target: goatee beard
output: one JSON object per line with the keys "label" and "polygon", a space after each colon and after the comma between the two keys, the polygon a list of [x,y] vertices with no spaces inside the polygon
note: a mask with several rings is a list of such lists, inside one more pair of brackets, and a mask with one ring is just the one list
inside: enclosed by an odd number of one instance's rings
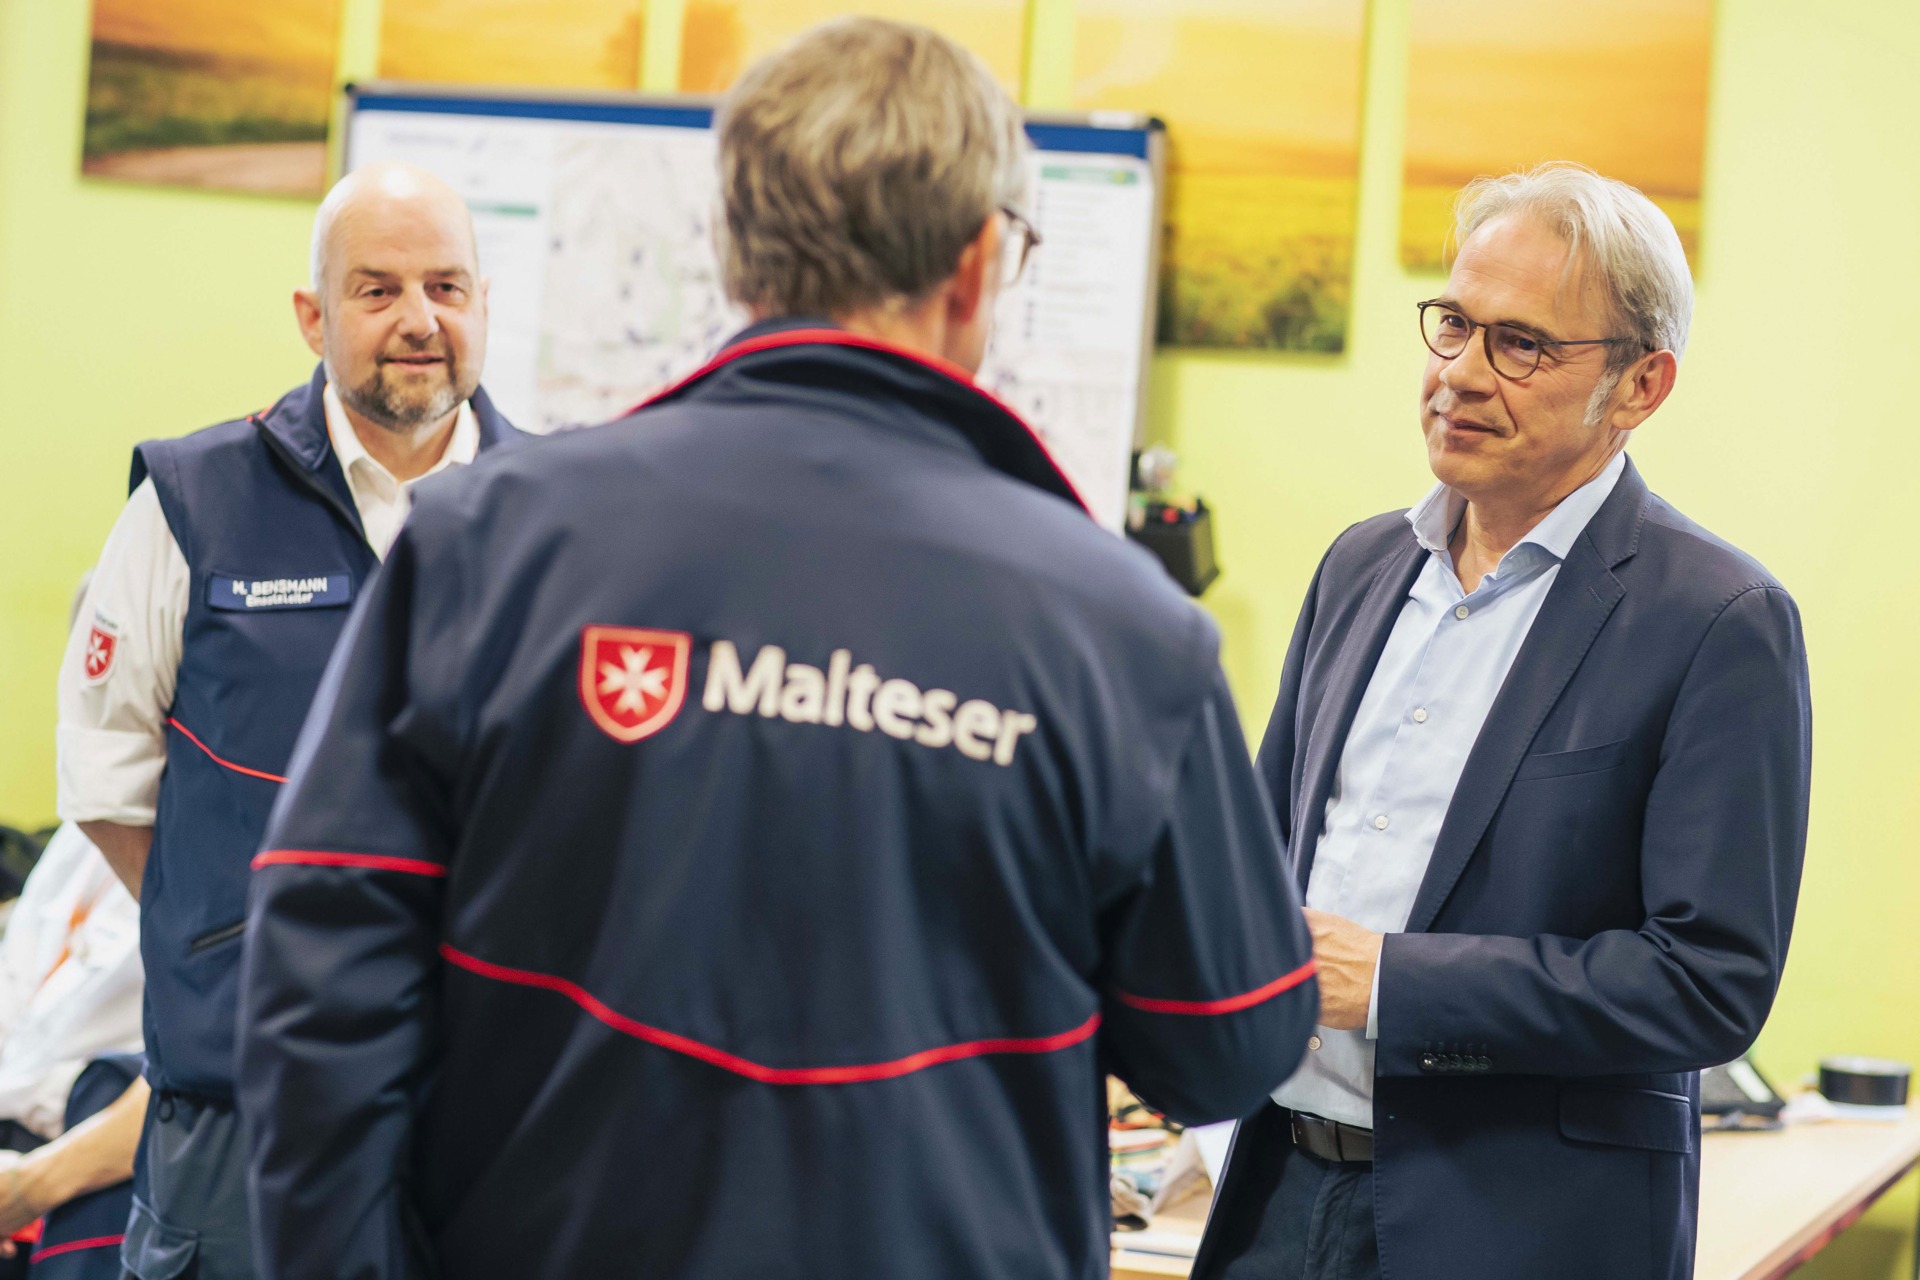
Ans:
{"label": "goatee beard", "polygon": [[466,396],[461,394],[453,365],[449,359],[447,381],[424,400],[396,396],[384,378],[384,366],[376,366],[375,372],[361,384],[350,386],[334,380],[336,391],[343,403],[361,416],[384,430],[399,435],[408,435],[442,420],[455,411]]}

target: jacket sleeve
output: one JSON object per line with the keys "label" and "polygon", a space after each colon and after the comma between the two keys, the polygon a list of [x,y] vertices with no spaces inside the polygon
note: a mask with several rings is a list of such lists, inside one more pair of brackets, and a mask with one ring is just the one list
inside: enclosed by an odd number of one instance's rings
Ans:
{"label": "jacket sleeve", "polygon": [[1382,958],[1376,1072],[1385,1076],[1420,1074],[1433,1054],[1472,1054],[1480,1071],[1570,1076],[1687,1071],[1727,1061],[1747,1050],[1766,1019],[1784,965],[1804,853],[1810,780],[1811,712],[1805,649],[1797,610],[1783,589],[1757,586],[1736,597],[1717,615],[1693,657],[1672,708],[1646,806],[1639,853],[1645,920],[1637,930],[1610,930],[1588,938],[1389,934]]}
{"label": "jacket sleeve", "polygon": [[1224,678],[1217,670],[1178,767],[1170,811],[1141,884],[1107,911],[1108,985],[1104,994],[1104,1045],[1111,1067],[1139,1096],[1172,1117],[1189,1125],[1234,1119],[1250,1112],[1294,1071],[1317,1016],[1318,998],[1309,937],[1263,791],[1255,777]]}
{"label": "jacket sleeve", "polygon": [[253,873],[241,979],[237,1080],[248,1136],[255,1256],[262,1275],[277,1280],[379,1280],[430,1274],[418,1253],[407,1166],[411,1129],[430,1058],[440,962],[436,950],[452,831],[447,814],[445,742],[415,689],[423,656],[415,620],[423,612],[419,548],[408,530],[372,580],[342,636],[309,714]]}

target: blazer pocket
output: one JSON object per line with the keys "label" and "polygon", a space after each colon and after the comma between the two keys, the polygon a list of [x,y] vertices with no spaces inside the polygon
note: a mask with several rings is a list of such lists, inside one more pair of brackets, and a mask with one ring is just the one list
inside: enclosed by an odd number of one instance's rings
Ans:
{"label": "blazer pocket", "polygon": [[1690,1155],[1695,1147],[1695,1121],[1691,1100],[1686,1096],[1645,1089],[1566,1084],[1560,1091],[1560,1129],[1563,1137],[1573,1141]]}
{"label": "blazer pocket", "polygon": [[1632,739],[1624,738],[1610,743],[1571,750],[1529,755],[1523,759],[1514,776],[1514,781],[1565,776],[1607,770],[1619,765]]}

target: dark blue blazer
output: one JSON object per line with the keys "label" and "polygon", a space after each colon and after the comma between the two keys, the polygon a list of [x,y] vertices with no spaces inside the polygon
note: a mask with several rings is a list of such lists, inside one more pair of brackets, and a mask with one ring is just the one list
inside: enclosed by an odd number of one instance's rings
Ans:
{"label": "dark blue blazer", "polygon": [[[1632,463],[1569,554],[1486,720],[1442,826],[1406,931],[1386,938],[1379,985],[1374,1196],[1384,1276],[1444,1280],[1689,1277],[1698,1201],[1698,1070],[1742,1054],[1764,1024],[1786,957],[1805,842],[1810,768],[1810,706],[1803,636],[1794,601],[1760,565],[1652,495]],[[1259,762],[1304,893],[1336,770],[1357,706],[1425,556],[1400,512],[1356,524],[1333,543],[1309,589]],[[1198,1277],[1218,1274],[1258,1212],[1229,1168]]]}

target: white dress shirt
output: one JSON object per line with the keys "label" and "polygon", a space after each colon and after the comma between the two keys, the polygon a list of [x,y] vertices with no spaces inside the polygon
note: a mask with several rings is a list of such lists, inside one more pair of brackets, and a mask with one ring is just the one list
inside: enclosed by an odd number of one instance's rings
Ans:
{"label": "white dress shirt", "polygon": [[141,1051],[143,974],[138,945],[138,906],[97,850],[74,825],[59,828],[29,876],[0,941],[0,1114],[51,1140],[63,1131],[67,1098],[80,1072],[95,1056]]}
{"label": "white dress shirt", "polygon": [[[1567,497],[1507,553],[1471,594],[1462,590],[1448,546],[1467,503],[1446,485],[1437,485],[1406,516],[1428,559],[1408,594],[1360,704],[1342,750],[1309,878],[1305,905],[1337,914],[1379,934],[1405,930],[1454,792],[1483,724],[1566,556],[1625,471],[1625,453],[1618,454],[1596,478]],[[1280,1106],[1371,1129],[1378,990],[1378,971],[1366,1031],[1320,1028],[1299,1070],[1272,1095]]]}
{"label": "white dress shirt", "polygon": [[[166,754],[166,719],[173,700],[190,592],[190,572],[149,479],[138,485],[109,534],[58,678],[57,811],[65,822],[108,821],[130,826],[152,826]],[[323,396],[330,443],[338,458],[370,546],[383,560],[409,512],[414,481],[400,482],[366,450],[329,383]],[[470,406],[462,403],[444,453],[427,475],[474,460],[480,433]],[[88,680],[85,663],[91,629],[98,625],[116,636],[112,663],[100,679]]]}

